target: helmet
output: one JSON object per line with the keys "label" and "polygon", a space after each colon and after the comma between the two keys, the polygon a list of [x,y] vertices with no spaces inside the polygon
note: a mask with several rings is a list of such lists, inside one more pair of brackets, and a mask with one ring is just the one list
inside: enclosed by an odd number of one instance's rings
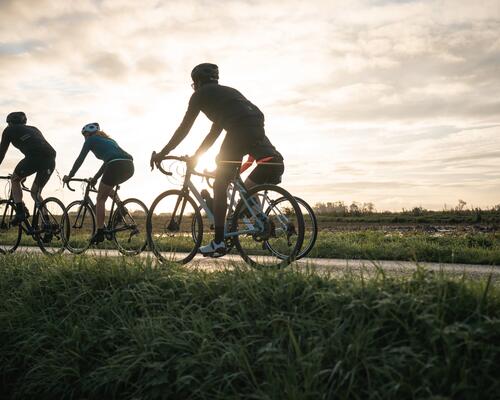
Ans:
{"label": "helmet", "polygon": [[202,63],[193,68],[191,75],[193,82],[200,82],[204,83],[212,81],[218,81],[219,77],[219,73],[218,66],[214,64],[208,63]]}
{"label": "helmet", "polygon": [[82,129],[81,133],[83,134],[88,133],[94,133],[100,130],[100,127],[98,123],[96,122],[92,122],[94,123],[89,123],[85,125]]}
{"label": "helmet", "polygon": [[6,122],[9,124],[26,124],[27,120],[27,118],[24,112],[19,111],[17,112],[13,112],[7,115]]}

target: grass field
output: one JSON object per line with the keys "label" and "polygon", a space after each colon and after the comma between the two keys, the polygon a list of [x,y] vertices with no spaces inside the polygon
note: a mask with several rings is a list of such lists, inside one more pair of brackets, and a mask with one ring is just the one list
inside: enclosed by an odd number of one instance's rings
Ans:
{"label": "grass field", "polygon": [[[494,265],[500,265],[500,231],[496,228],[500,213],[496,211],[468,212],[440,212],[424,211],[420,216],[410,212],[402,213],[376,213],[369,215],[357,215],[338,216],[331,214],[318,214],[318,221],[320,229],[318,240],[309,257],[381,260],[396,260],[428,262],[464,263]],[[189,251],[193,246],[192,238],[187,234],[183,237],[168,238],[161,246],[162,250],[175,249],[180,252]],[[89,235],[79,235],[75,233],[71,239],[71,244],[76,247],[85,245]],[[126,245],[135,248],[146,239],[144,232],[134,237],[130,243],[121,240]],[[208,220],[204,219],[204,244],[208,243],[213,236]],[[0,244],[13,241],[13,232],[0,232]],[[36,246],[36,242],[30,237],[23,235],[21,245]],[[98,248],[109,249],[117,248],[113,242],[106,241]],[[477,215],[481,215],[482,225],[472,224]],[[141,231],[145,231],[145,220],[135,216],[142,227]],[[262,247],[261,243],[253,243],[256,251],[260,251]],[[252,244],[249,238],[245,247],[249,249]]]}
{"label": "grass field", "polygon": [[237,398],[266,399],[495,399],[500,391],[500,288],[488,280],[467,280],[419,270],[409,278],[387,277],[381,272],[370,278],[348,271],[342,276],[328,277],[290,269],[282,272],[254,271],[239,267],[211,273],[183,268],[153,268],[148,260],[109,258],[39,257],[16,255],[0,257],[0,399],[164,399],[168,398],[217,399]]}

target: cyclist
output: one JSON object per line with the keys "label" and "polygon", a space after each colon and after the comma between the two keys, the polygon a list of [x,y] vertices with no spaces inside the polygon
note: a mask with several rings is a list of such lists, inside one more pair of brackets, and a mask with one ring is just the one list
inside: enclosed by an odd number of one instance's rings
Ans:
{"label": "cyclist", "polygon": [[21,182],[27,177],[35,173],[37,173],[31,189],[31,195],[34,201],[38,204],[42,202],[41,192],[51,176],[55,168],[55,162],[56,152],[52,146],[46,141],[40,130],[33,126],[26,125],[27,118],[24,112],[19,111],[8,114],[6,121],[8,125],[3,132],[0,147],[0,165],[3,160],[10,144],[11,143],[23,153],[25,157],[19,162],[15,168],[11,178],[12,190],[12,196],[16,206],[16,214],[10,223],[19,224],[28,217],[23,201],[23,194],[21,186]]}
{"label": "cyclist", "polygon": [[227,205],[226,191],[229,184],[239,169],[244,155],[249,154],[257,160],[267,159],[267,164],[259,164],[246,181],[248,188],[258,183],[279,183],[284,170],[283,158],[265,135],[263,113],[236,89],[218,84],[219,74],[217,65],[209,63],[204,63],[196,66],[191,73],[193,93],[189,101],[188,109],[181,123],[166,146],[157,154],[153,153],[150,160],[151,167],[158,163],[169,153],[176,148],[187,135],[201,110],[213,123],[210,131],[191,159],[192,164],[196,162],[199,157],[211,147],[223,130],[227,130],[217,158],[217,167],[214,185],[214,208],[215,238],[206,246],[201,247],[200,251],[203,255],[220,256],[225,254],[224,227]]}
{"label": "cyclist", "polygon": [[[73,177],[80,167],[90,150],[99,159],[104,161],[102,166],[92,179],[92,186],[94,186],[99,178],[102,177],[97,193],[96,209],[97,229],[96,233],[91,240],[94,245],[104,241],[105,202],[109,196],[114,194],[113,187],[128,180],[134,173],[133,157],[122,149],[115,140],[111,139],[105,132],[103,132],[97,122],[93,122],[85,125],[81,132],[85,139],[84,145],[69,174],[63,177],[63,181],[66,183]],[[119,209],[120,215],[125,215],[126,209]]]}

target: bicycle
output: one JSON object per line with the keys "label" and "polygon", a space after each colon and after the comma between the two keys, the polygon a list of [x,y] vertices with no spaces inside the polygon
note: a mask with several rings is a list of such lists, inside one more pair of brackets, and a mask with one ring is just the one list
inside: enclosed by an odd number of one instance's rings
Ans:
{"label": "bicycle", "polygon": [[[15,210],[16,206],[11,193],[8,199],[0,199],[0,253],[4,254],[13,253],[18,247],[21,241],[23,232],[34,239],[43,253],[50,255],[58,254],[63,252],[65,248],[65,239],[64,230],[67,226],[65,221],[64,204],[58,199],[54,197],[49,197],[40,202],[35,201],[32,216],[30,222],[30,215],[27,208],[25,208],[27,218],[19,224],[13,225],[11,221],[16,213]],[[0,180],[11,180],[12,175],[0,176]],[[21,186],[23,191],[30,192],[30,188],[26,187],[23,180]]]}
{"label": "bicycle", "polygon": [[[300,208],[292,195],[279,186],[267,184],[257,186],[247,191],[238,173],[233,182],[228,208],[229,212],[226,219],[225,238],[226,248],[230,249],[234,246],[242,258],[253,267],[285,267],[295,260],[304,238],[304,223]],[[155,199],[149,210],[147,222],[148,241],[151,249],[161,262],[172,261],[183,264],[189,262],[196,254],[201,244],[203,236],[203,221],[199,207],[203,208],[209,221],[213,222],[214,218],[212,211],[191,180],[191,176],[212,177],[208,174],[197,172],[191,164],[189,157],[166,156],[163,161],[171,160],[186,163],[186,170],[182,188],[169,190],[162,193]],[[278,248],[286,257],[280,258],[271,252],[269,248]],[[159,162],[156,167],[166,176],[173,176],[172,172],[166,171]],[[286,199],[277,204],[276,199]]]}
{"label": "bicycle", "polygon": [[[298,260],[308,255],[314,246],[317,239],[318,231],[317,219],[311,206],[306,201],[301,198],[294,196],[301,210],[304,221],[304,241],[301,248],[295,258]],[[263,161],[258,161],[249,156],[247,160],[241,164],[239,173],[241,174],[251,167],[255,161],[259,164],[264,164],[269,161],[261,160]],[[278,257],[283,259],[286,258],[286,254],[280,253],[279,249],[276,249],[269,245],[269,250],[275,254]],[[286,201],[286,198],[281,198],[275,200],[278,205],[282,201]]]}
{"label": "bicycle", "polygon": [[[296,261],[308,255],[314,246],[317,239],[318,231],[318,226],[315,214],[311,206],[306,201],[301,198],[294,196],[301,210],[304,221],[304,240],[301,248],[296,257]],[[210,172],[204,171],[203,174],[209,187],[213,189],[212,181],[210,180],[214,178],[214,174]],[[275,249],[268,243],[269,250],[278,257],[284,259],[286,258],[286,254],[280,253],[279,249]],[[209,195],[207,191],[201,191],[202,197],[208,205],[207,198]],[[232,190],[232,182],[228,188],[228,199],[230,199],[230,194]],[[275,200],[277,204],[287,199],[283,197]],[[240,174],[248,168],[241,167]],[[203,206],[199,205],[200,212],[204,210]],[[195,240],[195,235],[193,229],[193,240]],[[211,228],[213,228],[213,219],[211,222]],[[228,253],[231,249],[227,249]],[[210,196],[210,200],[213,201],[213,200]]]}
{"label": "bicycle", "polygon": [[[132,198],[121,201],[118,197],[117,193],[121,186],[117,185],[114,189],[111,207],[104,232],[107,240],[113,241],[118,249],[122,254],[130,256],[140,254],[147,246],[147,240],[145,223],[148,210],[145,204],[138,199]],[[84,252],[90,247],[92,238],[96,232],[96,223],[95,206],[90,196],[91,192],[97,193],[97,189],[91,185],[91,179],[72,178],[66,184],[69,190],[76,191],[70,186],[70,182],[82,182],[85,186],[83,199],[71,202],[65,210],[70,228],[67,233],[66,242],[66,247],[71,253],[80,254]]]}

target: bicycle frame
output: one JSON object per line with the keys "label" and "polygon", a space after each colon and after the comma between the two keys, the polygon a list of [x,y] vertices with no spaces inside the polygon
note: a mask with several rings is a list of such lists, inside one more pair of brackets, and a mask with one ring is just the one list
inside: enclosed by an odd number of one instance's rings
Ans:
{"label": "bicycle frame", "polygon": [[[253,198],[246,198],[247,190],[239,174],[232,180],[228,189],[228,197],[229,201],[225,227],[225,232],[224,237],[229,238],[245,234],[253,234],[261,232],[264,228],[264,220],[266,217],[264,211],[260,209],[261,205]],[[197,202],[205,212],[210,223],[214,224],[214,215],[196,187],[191,180],[191,175],[199,176],[206,179],[213,178],[212,174],[196,172],[187,162],[187,168],[183,184],[181,191],[187,195],[192,193]],[[243,218],[247,229],[243,230],[227,232],[227,222],[230,212],[234,212],[236,207],[236,195],[238,192],[251,216],[254,217],[257,226],[250,222],[250,218]],[[172,218],[170,223],[174,223],[173,219],[177,214],[178,209],[180,205],[180,196],[172,213]],[[168,159],[186,162],[187,158],[183,157],[167,156]],[[173,174],[164,169],[160,164],[157,168],[163,173],[168,176]],[[185,204],[183,204],[180,211],[180,220],[176,223],[180,224],[184,210]]]}
{"label": "bicycle frame", "polygon": [[[71,191],[76,191],[69,186],[69,182],[73,181],[78,182],[84,182],[86,186],[81,206],[79,208],[76,216],[75,221],[72,227],[77,229],[82,228],[87,209],[84,205],[89,205],[93,209],[96,207],[90,196],[90,192],[97,193],[97,189],[96,189],[90,185],[90,179],[85,179],[73,178],[66,184]],[[128,230],[127,226],[122,227],[113,229],[111,228],[112,218],[114,212],[115,206],[118,202],[117,198],[118,194],[117,193],[121,186],[116,185],[113,190],[112,203],[107,222],[105,234],[111,235],[117,232]],[[80,225],[77,225],[78,221],[80,221]]]}

